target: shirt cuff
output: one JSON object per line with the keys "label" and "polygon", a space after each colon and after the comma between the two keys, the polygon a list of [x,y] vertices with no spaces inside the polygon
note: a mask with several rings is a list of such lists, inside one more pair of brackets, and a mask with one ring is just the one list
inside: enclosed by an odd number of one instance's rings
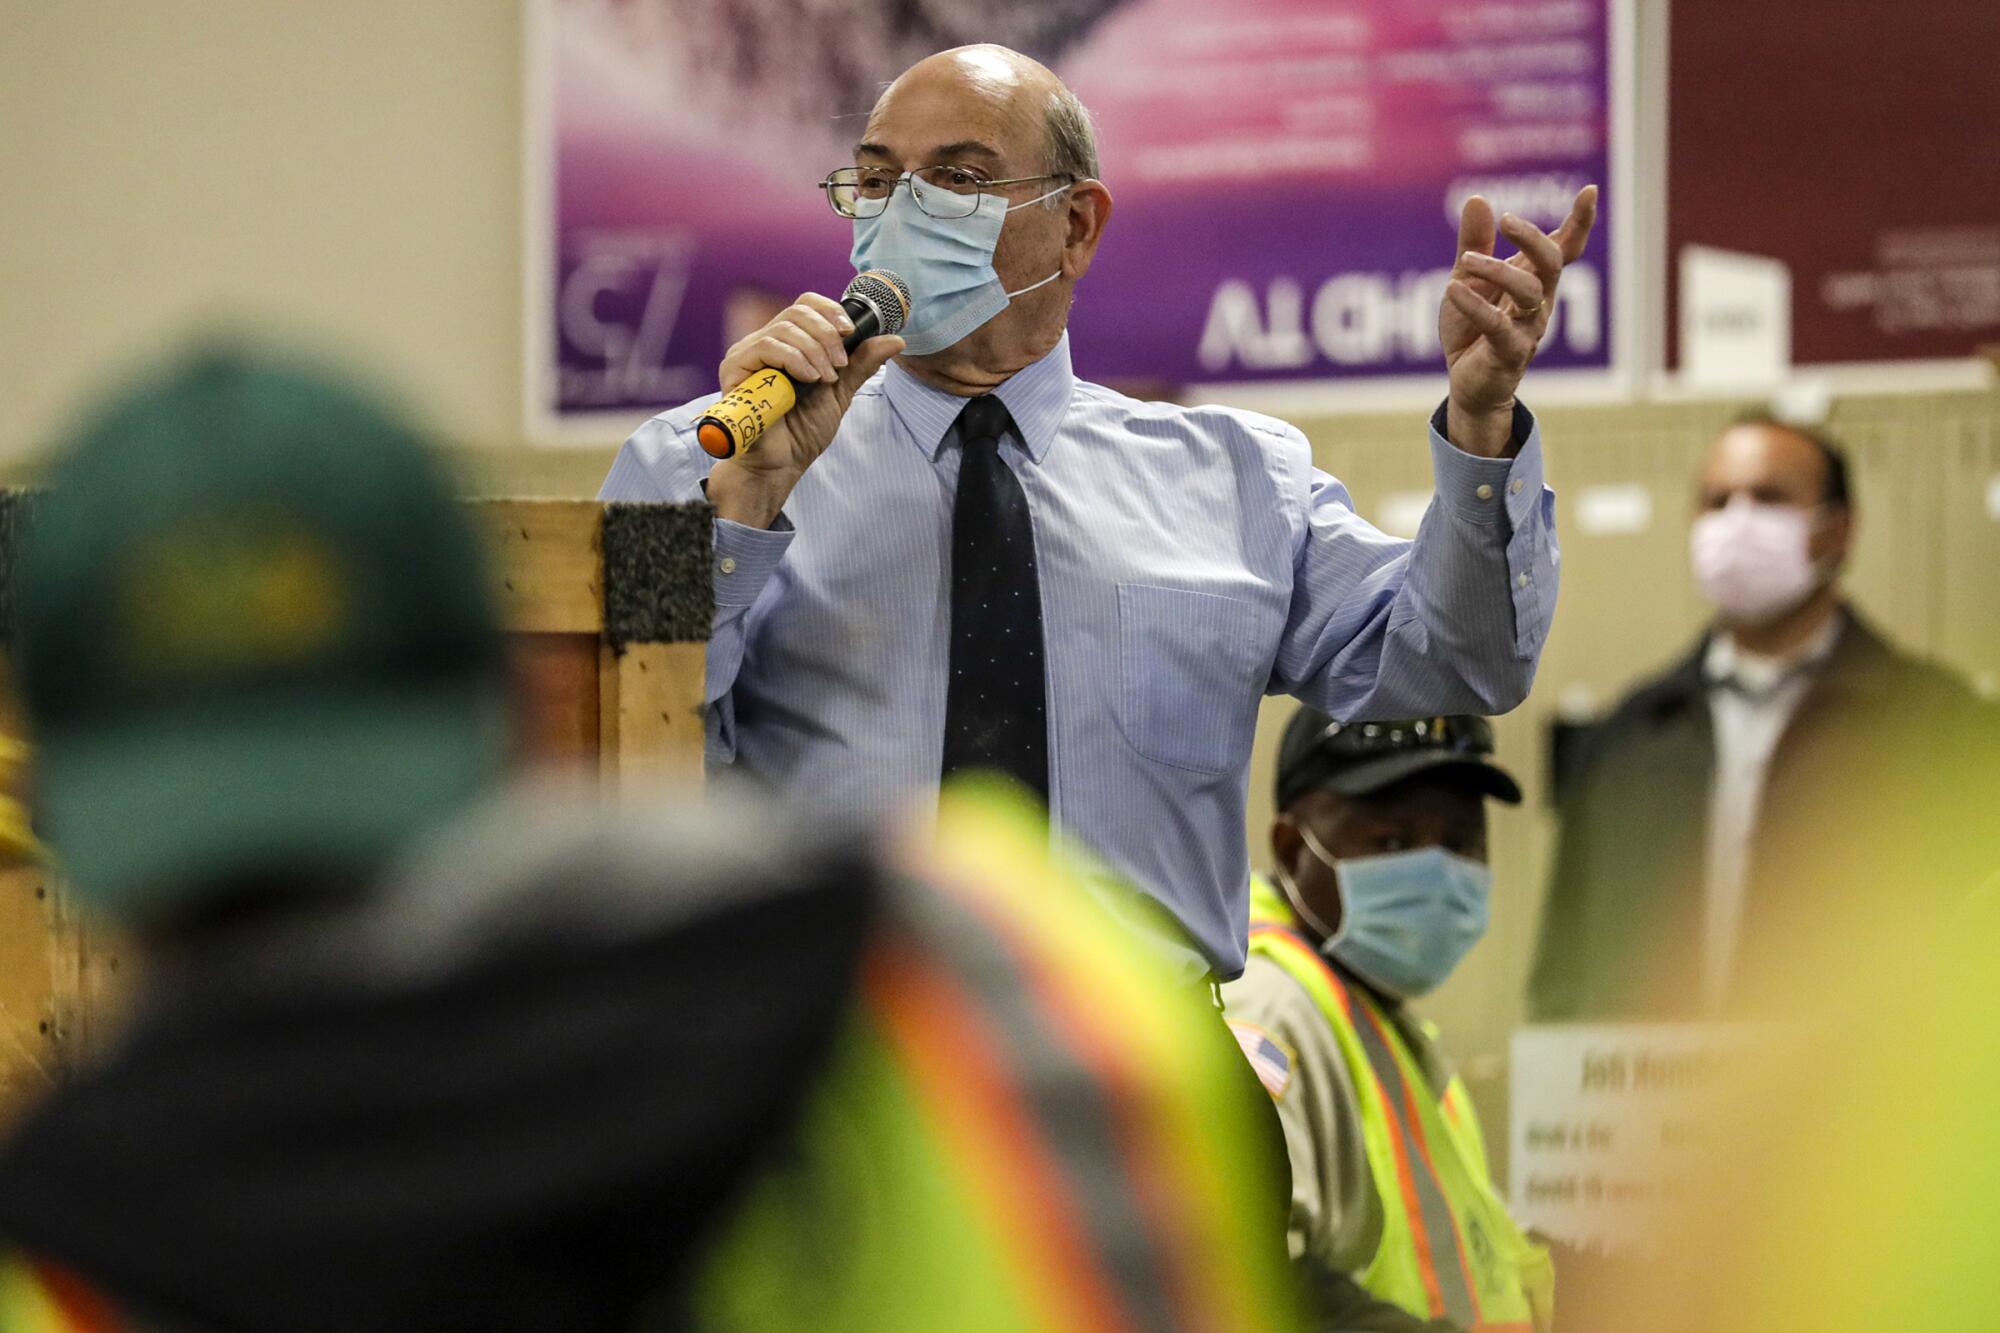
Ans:
{"label": "shirt cuff", "polygon": [[748,607],[754,603],[781,562],[796,534],[791,522],[781,514],[769,529],[759,529],[719,517],[714,521],[713,556],[713,584],[717,607]]}
{"label": "shirt cuff", "polygon": [[1543,462],[1539,426],[1530,410],[1516,402],[1513,423],[1514,456],[1507,458],[1489,458],[1470,454],[1451,444],[1444,434],[1446,407],[1442,403],[1430,421],[1430,438],[1436,489],[1439,499],[1456,516],[1474,524],[1491,525],[1504,523],[1514,531],[1530,523],[1544,491]]}

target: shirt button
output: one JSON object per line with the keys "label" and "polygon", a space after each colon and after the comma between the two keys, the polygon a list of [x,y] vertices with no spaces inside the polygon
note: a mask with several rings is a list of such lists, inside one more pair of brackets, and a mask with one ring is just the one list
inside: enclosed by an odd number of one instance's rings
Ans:
{"label": "shirt button", "polygon": [[1514,479],[1509,486],[1509,493],[1517,495],[1522,491],[1524,483],[1521,479]]}
{"label": "shirt button", "polygon": [[1483,500],[1492,500],[1494,493],[1493,487],[1489,484],[1482,484],[1477,488],[1475,493],[1478,499]]}
{"label": "shirt button", "polygon": [[1516,583],[1518,588],[1526,588],[1530,582],[1530,578],[1528,574],[1524,572],[1517,575]]}
{"label": "shirt button", "polygon": [[737,563],[734,558],[725,556],[720,560],[720,568],[722,573],[726,575],[735,573]]}

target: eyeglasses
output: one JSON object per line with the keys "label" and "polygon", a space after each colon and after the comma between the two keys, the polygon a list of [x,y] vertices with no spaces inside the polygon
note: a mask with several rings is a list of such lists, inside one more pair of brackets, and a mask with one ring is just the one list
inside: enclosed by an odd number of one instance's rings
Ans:
{"label": "eyeglasses", "polygon": [[1074,179],[1063,172],[993,180],[961,166],[939,165],[901,174],[885,167],[844,168],[835,171],[818,184],[836,215],[850,219],[880,216],[897,187],[907,181],[914,202],[925,214],[941,220],[967,217],[975,213],[984,194],[999,187],[1053,179]]}

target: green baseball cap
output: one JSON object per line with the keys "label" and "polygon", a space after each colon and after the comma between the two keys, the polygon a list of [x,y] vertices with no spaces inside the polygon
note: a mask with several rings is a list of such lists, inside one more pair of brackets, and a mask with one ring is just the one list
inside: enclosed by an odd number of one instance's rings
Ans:
{"label": "green baseball cap", "polygon": [[37,819],[78,896],[98,909],[136,921],[171,915],[240,876],[365,872],[497,781],[508,745],[502,647],[480,548],[442,470],[412,429],[368,396],[328,374],[237,350],[212,348],[176,363],[122,392],[62,448],[21,540],[13,630],[18,683],[36,744]]}

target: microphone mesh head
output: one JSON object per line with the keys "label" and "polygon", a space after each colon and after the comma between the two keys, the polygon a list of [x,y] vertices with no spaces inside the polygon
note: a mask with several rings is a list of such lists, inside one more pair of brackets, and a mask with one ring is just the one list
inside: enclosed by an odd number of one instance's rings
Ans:
{"label": "microphone mesh head", "polygon": [[844,295],[860,298],[872,304],[879,313],[882,334],[896,334],[904,327],[909,313],[911,298],[907,284],[894,272],[879,269],[865,271],[857,275],[846,288]]}

